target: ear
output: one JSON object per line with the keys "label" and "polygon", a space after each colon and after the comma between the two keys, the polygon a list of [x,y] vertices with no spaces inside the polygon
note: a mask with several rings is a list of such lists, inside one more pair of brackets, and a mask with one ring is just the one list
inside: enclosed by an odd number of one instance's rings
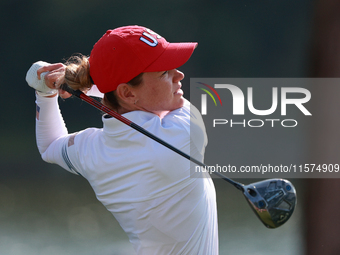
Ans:
{"label": "ear", "polygon": [[120,100],[126,104],[133,105],[137,99],[135,90],[129,84],[125,83],[120,83],[122,84],[119,84],[116,90],[116,95]]}

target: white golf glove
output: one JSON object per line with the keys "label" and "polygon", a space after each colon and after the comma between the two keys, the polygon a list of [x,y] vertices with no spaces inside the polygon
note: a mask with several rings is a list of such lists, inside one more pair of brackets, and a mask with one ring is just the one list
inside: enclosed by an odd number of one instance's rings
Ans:
{"label": "white golf glove", "polygon": [[26,80],[29,86],[35,89],[39,95],[44,96],[50,96],[55,94],[58,93],[58,90],[49,88],[45,83],[45,79],[44,78],[47,73],[48,72],[41,73],[41,78],[39,81],[37,74],[37,70],[41,67],[48,65],[49,63],[44,62],[42,61],[38,61],[31,66],[26,75]]}

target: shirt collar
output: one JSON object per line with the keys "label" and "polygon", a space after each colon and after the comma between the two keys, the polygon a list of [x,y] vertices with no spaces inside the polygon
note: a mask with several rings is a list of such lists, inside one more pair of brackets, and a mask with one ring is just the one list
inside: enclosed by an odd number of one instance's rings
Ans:
{"label": "shirt collar", "polygon": [[[108,134],[118,134],[124,132],[130,131],[131,127],[120,121],[112,117],[107,114],[104,114],[102,118],[103,124],[103,131]],[[121,115],[140,126],[144,126],[143,125],[151,120],[153,121],[157,121],[161,122],[161,119],[155,114],[149,112],[141,111],[132,111]]]}

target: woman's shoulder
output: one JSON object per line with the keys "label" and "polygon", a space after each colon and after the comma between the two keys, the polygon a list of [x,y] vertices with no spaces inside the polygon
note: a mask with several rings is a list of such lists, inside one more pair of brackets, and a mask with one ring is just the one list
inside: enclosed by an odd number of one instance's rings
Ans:
{"label": "woman's shoulder", "polygon": [[[93,140],[93,138],[98,136],[102,131],[104,129],[100,128],[96,128],[92,127],[91,128],[87,128],[78,132],[74,133],[70,138],[73,142],[73,144],[75,140],[77,144],[81,146],[83,145],[80,145],[89,141]],[[70,144],[70,141],[69,142]]]}

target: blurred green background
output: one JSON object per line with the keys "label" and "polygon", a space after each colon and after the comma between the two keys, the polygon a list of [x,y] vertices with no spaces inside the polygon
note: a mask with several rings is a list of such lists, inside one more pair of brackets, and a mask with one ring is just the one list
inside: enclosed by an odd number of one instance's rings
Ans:
{"label": "blurred green background", "polygon": [[[93,45],[106,31],[120,26],[137,24],[151,28],[171,42],[194,41],[200,43],[192,57],[180,70],[186,75],[183,85],[189,87],[190,77],[309,77],[315,4],[312,0],[278,1],[254,1],[250,0],[228,1],[224,0],[140,1],[99,0],[95,1],[66,0],[52,1],[32,0],[28,1],[2,0],[0,4],[1,36],[1,130],[0,220],[0,254],[53,254],[134,254],[126,236],[112,216],[96,199],[88,183],[83,179],[42,161],[35,144],[35,92],[25,82],[26,72],[32,63],[39,60],[50,62],[62,62],[75,53],[89,55]],[[306,253],[305,226],[303,211],[305,188],[305,180],[293,180],[299,195],[299,202],[296,212],[287,224],[276,230],[266,229],[257,219],[237,190],[220,180],[215,180],[218,200],[220,241],[220,254],[266,255],[273,254],[301,255]],[[72,132],[92,126],[101,127],[101,118],[99,112],[77,99],[59,100],[68,129]],[[189,95],[189,90],[184,88],[185,94]],[[301,140],[302,145],[307,141]]]}

